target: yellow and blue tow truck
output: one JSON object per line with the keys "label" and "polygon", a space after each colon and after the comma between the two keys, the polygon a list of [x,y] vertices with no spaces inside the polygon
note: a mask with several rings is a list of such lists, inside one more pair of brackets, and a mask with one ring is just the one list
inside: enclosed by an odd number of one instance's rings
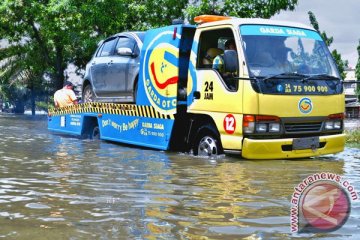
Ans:
{"label": "yellow and blue tow truck", "polygon": [[[49,110],[48,129],[58,133],[95,137],[106,140],[157,149],[192,152],[196,155],[205,155],[210,156],[225,153],[235,154],[250,159],[271,159],[302,158],[335,153],[343,151],[345,142],[344,125],[344,98],[342,82],[333,59],[320,35],[312,28],[302,24],[260,19],[245,19],[222,16],[203,15],[195,18],[196,25],[177,24],[147,31],[141,51],[136,97],[134,103],[117,103],[89,102],[68,107]],[[224,68],[223,72],[214,69],[212,63],[216,55],[220,57]],[[225,44],[230,39],[236,43],[236,50],[226,49]]]}

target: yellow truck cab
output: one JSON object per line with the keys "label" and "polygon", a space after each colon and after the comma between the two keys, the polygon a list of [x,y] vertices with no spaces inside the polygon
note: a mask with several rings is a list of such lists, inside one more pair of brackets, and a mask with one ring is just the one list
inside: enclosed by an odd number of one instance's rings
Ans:
{"label": "yellow truck cab", "polygon": [[[191,59],[196,67],[198,98],[189,106],[188,113],[201,114],[210,116],[219,132],[221,145],[225,152],[239,152],[244,158],[259,159],[290,158],[298,158],[340,152],[344,147],[343,121],[344,103],[341,81],[335,64],[324,42],[315,30],[302,24],[291,23],[260,19],[247,19],[229,18],[221,20],[209,16],[196,19],[199,23],[194,38],[198,43],[197,51],[192,52]],[[221,48],[228,39],[235,39],[236,53],[228,56],[237,55],[237,67],[231,70],[233,75],[227,76],[203,64],[206,52],[210,48]]]}
{"label": "yellow truck cab", "polygon": [[49,113],[49,130],[77,135],[96,134],[102,139],[159,149],[192,152],[196,155],[212,156],[224,153],[236,154],[249,159],[276,159],[309,157],[340,152],[344,149],[345,139],[343,132],[344,107],[345,103],[342,84],[338,71],[325,43],[314,29],[302,24],[259,19],[244,19],[221,16],[202,15],[195,18],[196,25],[179,24],[146,31],[141,51],[135,104],[87,103],[64,109],[55,109]]}

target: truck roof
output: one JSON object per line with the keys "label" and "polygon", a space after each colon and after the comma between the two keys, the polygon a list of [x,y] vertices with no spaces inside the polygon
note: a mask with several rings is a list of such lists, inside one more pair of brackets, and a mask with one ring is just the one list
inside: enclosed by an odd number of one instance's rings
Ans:
{"label": "truck roof", "polygon": [[229,19],[214,21],[205,22],[198,25],[197,24],[197,28],[207,27],[212,26],[216,26],[224,24],[239,25],[249,24],[264,25],[284,26],[289,27],[301,28],[305,29],[314,30],[312,27],[301,23],[288,21],[283,21],[266,19],[256,18],[243,18],[229,17]]}

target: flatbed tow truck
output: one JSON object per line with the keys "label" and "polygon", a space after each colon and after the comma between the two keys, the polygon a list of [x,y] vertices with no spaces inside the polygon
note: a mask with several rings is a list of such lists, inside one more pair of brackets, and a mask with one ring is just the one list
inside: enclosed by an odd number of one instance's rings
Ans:
{"label": "flatbed tow truck", "polygon": [[[189,152],[199,155],[211,156],[226,153],[235,154],[248,159],[280,159],[309,157],[340,152],[344,149],[345,139],[343,118],[345,103],[342,82],[333,59],[321,37],[314,29],[302,24],[259,19],[244,19],[221,16],[203,15],[195,18],[196,25],[177,24],[147,31],[141,51],[141,58],[135,103],[113,103],[89,102],[68,107],[49,110],[48,129],[54,132],[101,139],[156,149]],[[224,73],[212,68],[211,55],[214,51],[223,58]],[[224,50],[224,43],[232,38],[236,45],[236,50]]]}

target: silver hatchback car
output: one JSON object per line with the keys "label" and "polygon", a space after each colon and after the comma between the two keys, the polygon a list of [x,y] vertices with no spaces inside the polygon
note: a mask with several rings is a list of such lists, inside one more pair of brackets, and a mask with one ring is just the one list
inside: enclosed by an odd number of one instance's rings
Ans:
{"label": "silver hatchback car", "polygon": [[100,42],[96,51],[89,63],[87,64],[84,78],[82,84],[82,102],[88,102],[98,101],[105,102],[135,102],[136,96],[140,59],[140,53],[142,46],[145,32],[123,32],[112,36]]}

